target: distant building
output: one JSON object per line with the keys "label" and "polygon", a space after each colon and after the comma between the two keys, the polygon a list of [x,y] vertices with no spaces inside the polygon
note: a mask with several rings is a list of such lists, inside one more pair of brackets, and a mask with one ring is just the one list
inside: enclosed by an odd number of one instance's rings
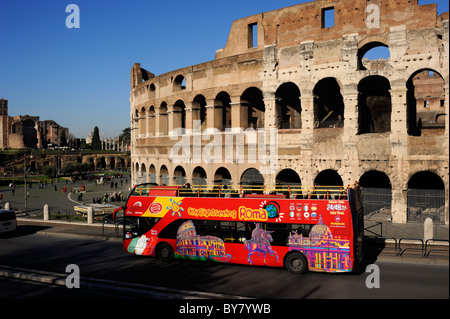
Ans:
{"label": "distant building", "polygon": [[39,121],[39,116],[21,115],[13,117],[8,115],[8,100],[4,99],[0,99],[0,148],[3,149],[8,148],[47,147],[47,145],[51,143],[60,146],[61,144],[61,138],[65,132],[66,139],[69,135],[69,129],[61,126],[52,120]]}

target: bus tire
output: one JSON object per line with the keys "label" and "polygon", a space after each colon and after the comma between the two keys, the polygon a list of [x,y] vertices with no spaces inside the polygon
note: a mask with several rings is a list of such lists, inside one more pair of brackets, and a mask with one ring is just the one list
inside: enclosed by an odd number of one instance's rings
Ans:
{"label": "bus tire", "polygon": [[174,252],[172,246],[169,244],[165,242],[161,242],[163,243],[158,244],[156,248],[156,257],[161,260],[164,261],[168,261],[172,260],[174,256]]}
{"label": "bus tire", "polygon": [[294,274],[302,274],[306,272],[308,267],[308,263],[307,259],[302,253],[298,252],[293,252],[286,257],[285,262],[285,266],[289,272],[293,273]]}

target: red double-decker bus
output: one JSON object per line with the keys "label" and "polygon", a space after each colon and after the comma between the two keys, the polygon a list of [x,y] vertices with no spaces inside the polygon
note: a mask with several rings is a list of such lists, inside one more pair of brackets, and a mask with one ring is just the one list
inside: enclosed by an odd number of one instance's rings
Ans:
{"label": "red double-decker bus", "polygon": [[307,271],[336,272],[349,272],[354,270],[362,255],[363,218],[359,186],[353,186],[346,189],[329,187],[314,187],[310,189],[303,187],[290,187],[270,189],[266,187],[241,187],[233,190],[230,186],[215,186],[209,189],[204,186],[193,187],[167,186],[157,186],[149,184],[140,184],[133,189],[124,208],[124,233],[123,246],[128,253],[146,256],[155,256],[163,261],[175,258],[202,260],[210,260],[218,262],[283,267],[296,274]]}

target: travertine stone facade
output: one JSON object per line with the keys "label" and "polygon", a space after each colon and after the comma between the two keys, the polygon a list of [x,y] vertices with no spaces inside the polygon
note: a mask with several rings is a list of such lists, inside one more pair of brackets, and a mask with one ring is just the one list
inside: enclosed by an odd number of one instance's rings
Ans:
{"label": "travertine stone facade", "polygon": [[[445,190],[444,221],[448,225],[449,91],[448,53],[449,45],[448,11],[437,17],[436,5],[420,5],[410,0],[320,0],[255,15],[234,21],[225,48],[217,50],[215,60],[155,76],[136,63],[131,70],[130,110],[132,134],[132,178],[134,182],[151,181],[164,184],[205,181],[209,185],[226,181],[238,184],[250,176],[249,169],[260,170],[264,164],[246,157],[244,161],[225,161],[226,150],[223,146],[220,159],[196,162],[196,156],[215,138],[223,142],[227,134],[235,134],[248,128],[271,130],[277,128],[277,172],[262,175],[265,184],[297,181],[304,185],[323,183],[346,185],[365,179],[370,187],[379,184],[392,190],[391,214],[393,222],[408,222],[408,189],[417,187],[417,178],[426,185],[437,179]],[[183,128],[190,144],[190,161],[177,162],[170,154],[181,138],[173,133],[178,128]],[[390,57],[386,60],[367,60],[363,54],[376,46],[389,48]],[[195,149],[195,132],[202,132],[201,148]],[[247,153],[251,143],[247,139],[244,148]]]}

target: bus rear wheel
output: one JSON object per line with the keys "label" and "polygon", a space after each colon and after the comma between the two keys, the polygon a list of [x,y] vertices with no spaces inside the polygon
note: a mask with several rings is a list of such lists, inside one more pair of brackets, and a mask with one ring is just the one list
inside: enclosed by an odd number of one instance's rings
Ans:
{"label": "bus rear wheel", "polygon": [[161,260],[164,261],[170,261],[174,257],[174,253],[173,249],[171,245],[165,242],[161,243],[156,247],[156,257]]}
{"label": "bus rear wheel", "polygon": [[306,257],[303,254],[298,252],[295,252],[290,254],[286,257],[285,264],[285,265],[289,272],[293,273],[294,274],[302,274],[306,272],[308,264]]}

